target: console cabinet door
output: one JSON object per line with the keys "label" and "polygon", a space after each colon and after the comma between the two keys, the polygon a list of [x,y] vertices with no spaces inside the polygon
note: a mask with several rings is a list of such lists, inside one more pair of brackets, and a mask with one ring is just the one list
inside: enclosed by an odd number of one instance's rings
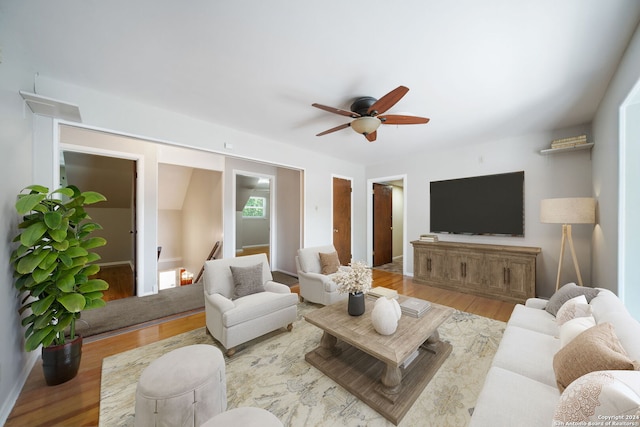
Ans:
{"label": "console cabinet door", "polygon": [[508,266],[508,260],[501,256],[493,255],[486,255],[487,275],[486,288],[489,293],[499,295],[507,294],[508,284],[507,270]]}
{"label": "console cabinet door", "polygon": [[448,276],[448,270],[446,262],[446,251],[434,250],[430,250],[423,248],[419,248],[414,251],[414,278],[421,280],[435,282],[444,282]]}
{"label": "console cabinet door", "polygon": [[520,298],[525,299],[535,294],[535,262],[528,258],[515,256],[510,258],[507,267],[507,272],[509,288],[509,295],[515,298]]}

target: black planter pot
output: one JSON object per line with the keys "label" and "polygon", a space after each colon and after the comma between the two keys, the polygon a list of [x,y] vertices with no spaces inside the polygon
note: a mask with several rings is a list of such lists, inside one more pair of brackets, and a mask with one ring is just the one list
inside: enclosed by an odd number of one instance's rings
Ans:
{"label": "black planter pot", "polygon": [[361,292],[357,292],[355,293],[349,293],[348,302],[348,313],[352,316],[359,316],[365,313],[365,303],[364,294]]}
{"label": "black planter pot", "polygon": [[46,383],[50,386],[61,384],[72,379],[77,375],[80,365],[82,350],[82,336],[77,336],[74,340],[69,341],[62,345],[43,347],[42,352],[43,370]]}

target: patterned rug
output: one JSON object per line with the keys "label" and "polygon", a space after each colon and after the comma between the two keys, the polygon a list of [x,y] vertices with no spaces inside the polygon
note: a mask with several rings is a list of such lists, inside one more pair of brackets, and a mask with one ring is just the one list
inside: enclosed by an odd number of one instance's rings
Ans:
{"label": "patterned rug", "polygon": [[[301,302],[298,311],[298,316],[292,332],[288,333],[284,329],[254,340],[240,347],[232,358],[226,358],[226,370],[228,409],[244,406],[254,406],[264,408],[276,415],[286,426],[393,426],[387,420],[306,362],[303,355],[320,345],[321,330],[303,320],[304,314],[321,306]],[[452,343],[453,351],[401,422],[399,426],[446,426],[459,427],[467,425],[481,387],[504,331],[505,323],[463,312],[458,311],[439,328],[441,339]],[[137,381],[142,371],[149,363],[168,351],[187,345],[206,343],[218,345],[201,327],[196,330],[106,358],[103,362],[101,390],[100,426],[132,426],[134,420],[135,392]]]}

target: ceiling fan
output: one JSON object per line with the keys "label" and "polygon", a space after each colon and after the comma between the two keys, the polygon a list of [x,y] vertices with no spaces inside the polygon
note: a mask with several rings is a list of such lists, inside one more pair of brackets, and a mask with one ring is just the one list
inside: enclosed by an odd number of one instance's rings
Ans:
{"label": "ceiling fan", "polygon": [[426,124],[430,119],[416,116],[387,114],[383,114],[397,103],[409,90],[406,86],[400,86],[378,99],[371,97],[358,97],[351,105],[349,111],[316,103],[311,105],[315,107],[332,113],[354,118],[351,122],[343,124],[327,130],[316,135],[321,136],[343,129],[350,127],[356,132],[365,136],[366,139],[371,142],[375,141],[377,136],[377,128],[382,124],[404,125],[407,124]]}

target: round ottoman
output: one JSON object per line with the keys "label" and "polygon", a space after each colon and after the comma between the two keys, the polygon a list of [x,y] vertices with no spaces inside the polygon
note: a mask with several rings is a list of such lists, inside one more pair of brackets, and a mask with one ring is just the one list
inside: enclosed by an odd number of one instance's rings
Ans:
{"label": "round ottoman", "polygon": [[137,384],[135,408],[135,427],[155,427],[198,426],[227,409],[225,366],[224,357],[219,349],[211,345],[199,344],[184,347],[171,351],[155,360],[144,369]]}
{"label": "round ottoman", "polygon": [[264,409],[253,407],[241,407],[232,409],[215,416],[203,424],[202,427],[236,426],[239,427],[283,427],[282,423],[275,415]]}

